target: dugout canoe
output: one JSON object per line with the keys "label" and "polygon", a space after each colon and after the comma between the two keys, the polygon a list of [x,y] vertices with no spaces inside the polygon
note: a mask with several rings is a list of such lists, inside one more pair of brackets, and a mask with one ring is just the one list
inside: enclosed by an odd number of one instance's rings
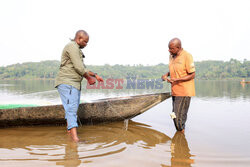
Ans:
{"label": "dugout canoe", "polygon": [[[132,96],[111,98],[101,99],[91,102],[87,103],[80,103],[78,111],[78,118],[79,123],[84,124],[91,124],[104,122],[119,121],[132,118],[146,111],[156,105],[165,100],[171,96],[169,92],[165,93],[148,94]],[[41,125],[52,125],[65,124],[64,114],[64,110],[62,105],[51,105],[49,106],[27,107],[14,108],[8,109],[0,109],[0,127],[20,126]]]}

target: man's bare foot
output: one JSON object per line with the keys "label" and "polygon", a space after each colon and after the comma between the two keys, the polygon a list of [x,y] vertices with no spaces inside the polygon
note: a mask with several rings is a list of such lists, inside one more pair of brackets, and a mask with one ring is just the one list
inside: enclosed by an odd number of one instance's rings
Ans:
{"label": "man's bare foot", "polygon": [[71,130],[70,128],[70,132],[71,138],[72,138],[74,142],[79,142],[79,139],[77,135],[77,131],[76,128],[72,128]]}

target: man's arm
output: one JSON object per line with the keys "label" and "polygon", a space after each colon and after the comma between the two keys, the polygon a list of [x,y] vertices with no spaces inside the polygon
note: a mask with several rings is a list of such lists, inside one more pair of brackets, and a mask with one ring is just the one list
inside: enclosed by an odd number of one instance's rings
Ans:
{"label": "man's arm", "polygon": [[195,72],[191,72],[193,73],[188,73],[188,75],[180,78],[170,79],[169,79],[171,83],[177,82],[181,82],[188,81],[195,78]]}

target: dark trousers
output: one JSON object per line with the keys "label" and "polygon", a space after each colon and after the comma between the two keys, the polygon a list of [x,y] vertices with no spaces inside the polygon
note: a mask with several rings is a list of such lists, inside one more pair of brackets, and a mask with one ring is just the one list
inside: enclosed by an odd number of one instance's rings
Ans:
{"label": "dark trousers", "polygon": [[191,97],[185,96],[172,96],[172,100],[173,110],[174,114],[175,112],[176,118],[173,119],[176,129],[176,130],[181,131],[184,129],[185,129],[185,123],[187,119],[187,115],[191,99]]}

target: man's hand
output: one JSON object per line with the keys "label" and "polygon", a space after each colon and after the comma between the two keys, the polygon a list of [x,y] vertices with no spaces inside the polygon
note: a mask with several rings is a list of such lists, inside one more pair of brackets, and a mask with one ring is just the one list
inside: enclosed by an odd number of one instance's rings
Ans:
{"label": "man's hand", "polygon": [[90,85],[92,85],[96,83],[96,79],[94,77],[88,76],[90,77],[86,77],[86,79]]}
{"label": "man's hand", "polygon": [[98,82],[103,82],[104,81],[101,77],[97,75],[98,74],[91,71],[88,71],[88,75],[89,75],[96,78]]}
{"label": "man's hand", "polygon": [[161,77],[163,81],[166,81],[172,84],[174,82],[173,79],[168,78],[168,75],[166,73],[165,75],[161,75],[163,76]]}
{"label": "man's hand", "polygon": [[99,82],[103,82],[104,81],[101,77],[96,74],[95,77],[98,81]]}
{"label": "man's hand", "polygon": [[162,77],[161,77],[163,81],[166,81],[168,79],[167,76],[168,75],[162,75]]}
{"label": "man's hand", "polygon": [[95,84],[96,80],[95,78],[90,76],[87,71],[85,74],[84,72],[83,78],[84,76],[90,85],[91,85]]}

